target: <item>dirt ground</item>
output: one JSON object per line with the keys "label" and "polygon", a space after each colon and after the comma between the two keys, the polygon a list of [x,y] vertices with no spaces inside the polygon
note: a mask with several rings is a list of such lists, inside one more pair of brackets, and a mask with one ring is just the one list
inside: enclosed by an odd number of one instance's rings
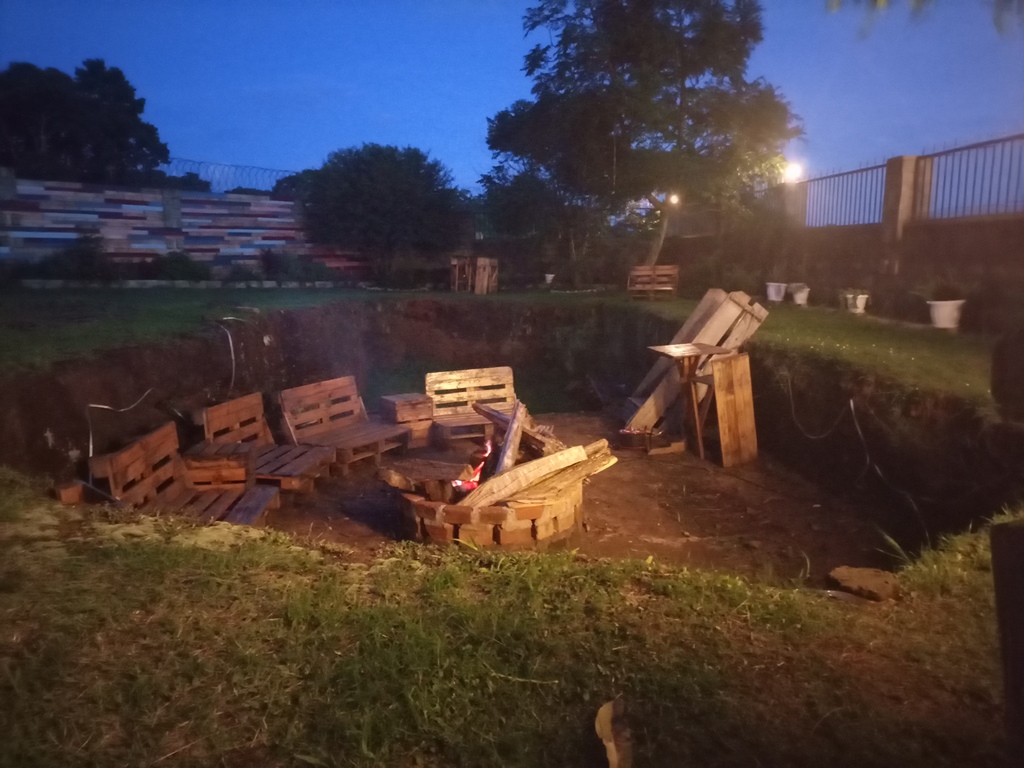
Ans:
{"label": "dirt ground", "polygon": [[[568,545],[582,553],[597,557],[653,557],[658,561],[720,569],[758,578],[791,579],[809,575],[811,583],[822,584],[828,571],[840,565],[885,567],[893,561],[885,553],[882,535],[870,519],[870,512],[831,497],[824,490],[787,471],[764,456],[748,466],[726,469],[688,453],[648,457],[640,452],[615,449],[618,464],[589,480],[584,489],[585,528]],[[319,479],[316,494],[290,498],[267,520],[270,526],[351,549],[354,555],[367,555],[394,538],[398,513],[398,494],[376,478],[372,464],[357,465],[349,478]],[[554,426],[556,435],[567,444],[584,444],[615,434],[615,422],[598,413],[538,415],[537,421]],[[415,452],[417,456],[453,461],[465,460],[476,446],[471,441],[461,441],[444,453],[432,449]]]}

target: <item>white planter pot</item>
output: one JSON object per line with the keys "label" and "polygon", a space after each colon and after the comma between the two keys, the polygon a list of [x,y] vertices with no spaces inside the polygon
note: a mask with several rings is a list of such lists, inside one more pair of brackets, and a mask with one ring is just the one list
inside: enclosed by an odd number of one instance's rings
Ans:
{"label": "white planter pot", "polygon": [[959,325],[962,308],[965,300],[928,301],[932,324],[935,328],[944,329],[956,330]]}
{"label": "white planter pot", "polygon": [[767,300],[771,302],[782,302],[785,296],[786,290],[788,284],[779,282],[767,282],[766,285]]}
{"label": "white planter pot", "polygon": [[790,291],[793,297],[794,303],[799,306],[806,306],[808,302],[810,288],[806,285],[792,284],[790,287]]}
{"label": "white planter pot", "polygon": [[551,285],[555,277],[555,273],[546,273],[544,276],[546,285]]}
{"label": "white planter pot", "polygon": [[862,314],[865,312],[869,294],[845,294],[846,307],[849,312],[856,314]]}

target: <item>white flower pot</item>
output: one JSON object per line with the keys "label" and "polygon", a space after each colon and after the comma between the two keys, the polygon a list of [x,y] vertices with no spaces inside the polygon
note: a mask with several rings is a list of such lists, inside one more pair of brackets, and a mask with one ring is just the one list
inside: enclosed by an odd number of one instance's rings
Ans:
{"label": "white flower pot", "polygon": [[803,284],[791,284],[789,287],[791,293],[795,304],[799,306],[807,306],[810,288]]}
{"label": "white flower pot", "polygon": [[767,282],[766,285],[767,300],[771,302],[782,302],[784,299],[787,286],[787,283],[775,282]]}
{"label": "white flower pot", "polygon": [[932,301],[927,302],[929,306],[932,324],[935,328],[944,329],[956,330],[959,325],[962,308],[965,300],[960,299],[958,300]]}
{"label": "white flower pot", "polygon": [[544,276],[546,285],[551,285],[555,277],[555,273],[546,273]]}
{"label": "white flower pot", "polygon": [[864,314],[868,300],[870,294],[845,294],[846,307],[849,312],[856,314]]}

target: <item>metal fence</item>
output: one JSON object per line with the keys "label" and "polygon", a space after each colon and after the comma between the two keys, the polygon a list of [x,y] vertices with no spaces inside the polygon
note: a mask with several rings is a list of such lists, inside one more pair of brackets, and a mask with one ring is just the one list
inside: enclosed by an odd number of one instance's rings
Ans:
{"label": "metal fence", "polygon": [[248,166],[241,166],[176,158],[171,158],[170,162],[159,169],[170,175],[178,177],[193,174],[202,180],[210,183],[211,192],[224,192],[235,189],[271,191],[277,181],[295,173],[294,171],[280,170]]}
{"label": "metal fence", "polygon": [[919,219],[930,219],[1006,215],[1024,213],[1024,133],[1012,136],[973,144],[919,157],[915,174],[913,215]]}
{"label": "metal fence", "polygon": [[886,168],[883,164],[848,172],[833,174],[804,181],[806,200],[806,227],[881,223],[882,217]]}

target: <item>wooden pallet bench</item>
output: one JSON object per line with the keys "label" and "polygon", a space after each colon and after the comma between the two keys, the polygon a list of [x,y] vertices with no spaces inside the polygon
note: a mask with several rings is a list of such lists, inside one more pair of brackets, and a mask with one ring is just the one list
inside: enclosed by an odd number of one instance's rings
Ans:
{"label": "wooden pallet bench", "polygon": [[279,445],[274,442],[265,415],[262,394],[253,393],[230,401],[203,409],[200,414],[206,440],[185,452],[186,461],[211,458],[241,449],[252,451],[255,477],[258,482],[276,485],[285,491],[312,492],[315,479],[328,474],[336,459],[336,451],[333,447],[314,445]]}
{"label": "wooden pallet bench", "polygon": [[632,298],[646,298],[651,299],[657,297],[671,298],[675,296],[677,292],[679,275],[679,267],[675,265],[660,265],[648,266],[640,265],[632,268],[628,277],[627,290]]}
{"label": "wooden pallet bench", "polygon": [[485,405],[503,413],[512,413],[516,399],[513,384],[513,373],[510,367],[489,368],[427,373],[425,383],[425,392],[433,399],[434,409],[433,425],[437,441],[444,446],[456,439],[492,438],[494,426],[493,421],[478,413],[473,407],[474,403]]}
{"label": "wooden pallet bench", "polygon": [[170,422],[118,451],[90,458],[89,463],[93,477],[107,480],[112,497],[147,511],[180,513],[206,523],[221,521],[254,526],[262,522],[267,511],[279,507],[279,491],[276,487],[252,485],[248,462],[228,459],[201,468],[195,472],[190,471],[180,454],[176,427]]}
{"label": "wooden pallet bench", "polygon": [[310,445],[327,446],[337,449],[336,463],[342,475],[347,475],[352,463],[371,457],[378,466],[382,454],[388,451],[406,448],[410,429],[402,424],[389,424],[369,417],[358,391],[354,377],[347,376],[284,390],[279,394],[285,430],[292,445]]}

